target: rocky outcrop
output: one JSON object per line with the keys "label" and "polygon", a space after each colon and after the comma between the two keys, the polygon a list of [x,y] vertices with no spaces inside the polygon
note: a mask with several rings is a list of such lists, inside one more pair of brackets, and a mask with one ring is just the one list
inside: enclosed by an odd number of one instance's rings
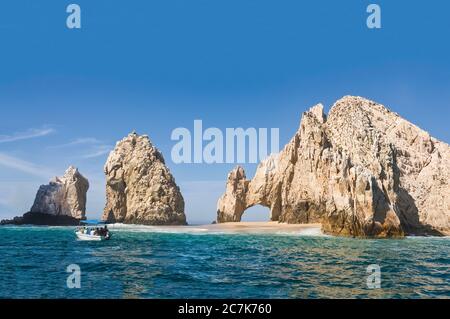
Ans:
{"label": "rocky outcrop", "polygon": [[249,206],[247,203],[246,197],[248,192],[248,188],[249,182],[246,178],[246,176],[243,168],[238,166],[234,170],[229,173],[226,188],[226,192],[223,196],[219,202],[218,213],[218,221],[222,223],[227,222],[237,222],[241,221],[242,214]]}
{"label": "rocky outcrop", "polygon": [[409,234],[448,234],[450,230],[450,147],[381,105],[360,97],[347,96],[336,102],[326,117],[323,111],[323,106],[319,104],[303,114],[299,130],[292,139],[279,154],[273,155],[260,164],[253,180],[247,180],[243,169],[239,166],[229,174],[225,193],[218,202],[218,222],[240,221],[243,212],[248,208],[258,204],[271,208],[271,220],[290,223],[322,223],[323,231],[331,234],[360,237],[394,237]]}
{"label": "rocky outcrop", "polygon": [[144,135],[140,136],[134,132],[118,143],[106,162],[104,169],[106,176],[106,204],[102,220],[112,223],[141,224],[148,225],[186,225],[186,218],[184,212],[184,200],[179,188],[165,163],[163,156],[151,143],[148,136]]}
{"label": "rocky outcrop", "polygon": [[63,176],[52,179],[49,184],[41,186],[38,191],[33,205],[30,211],[21,217],[17,217],[9,221],[2,221],[2,224],[22,224],[45,225],[78,225],[80,221],[85,219],[87,192],[89,188],[89,181],[79,173],[78,169],[71,166],[67,170]]}

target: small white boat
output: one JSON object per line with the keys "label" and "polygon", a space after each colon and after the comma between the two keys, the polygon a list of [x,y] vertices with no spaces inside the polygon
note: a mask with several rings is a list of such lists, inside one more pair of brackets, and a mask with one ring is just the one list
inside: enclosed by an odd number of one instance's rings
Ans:
{"label": "small white boat", "polygon": [[98,231],[98,227],[81,227],[83,228],[78,228],[75,233],[78,239],[84,241],[100,241],[109,240],[111,236],[110,232],[106,228],[102,231]]}
{"label": "small white boat", "polygon": [[85,234],[81,232],[76,232],[76,235],[79,240],[88,241],[100,241],[105,240],[105,238],[101,236],[95,235]]}

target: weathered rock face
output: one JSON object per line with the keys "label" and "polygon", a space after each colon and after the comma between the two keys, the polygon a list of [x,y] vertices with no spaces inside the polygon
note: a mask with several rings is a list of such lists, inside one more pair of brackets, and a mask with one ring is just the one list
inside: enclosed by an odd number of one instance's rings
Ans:
{"label": "weathered rock face", "polygon": [[321,104],[304,113],[299,130],[280,154],[273,155],[259,165],[254,179],[247,181],[243,168],[237,168],[229,175],[226,192],[220,199],[218,205],[218,222],[239,221],[245,209],[258,204],[271,208],[271,220],[290,223],[306,223],[321,222],[325,233],[362,237],[391,237],[409,234],[448,234],[450,230],[450,147],[381,105],[359,97],[347,96],[336,102],[326,118]]}
{"label": "weathered rock face", "polygon": [[79,221],[85,219],[87,192],[89,188],[89,181],[79,173],[78,169],[71,166],[67,170],[63,176],[52,179],[49,184],[41,186],[38,191],[33,205],[30,211],[22,217],[17,217],[11,221],[3,221],[3,224],[26,224],[49,225],[77,225]]}
{"label": "weathered rock face", "polygon": [[224,222],[237,222],[241,221],[242,214],[249,206],[247,205],[246,196],[248,192],[248,188],[249,182],[246,178],[244,170],[242,167],[237,167],[229,173],[226,188],[226,192],[219,203],[218,214],[218,221],[223,223]]}
{"label": "weathered rock face", "polygon": [[77,219],[85,219],[86,210],[87,192],[89,188],[89,183],[87,179],[80,174],[77,168],[70,166],[62,177],[56,177],[47,185],[42,185],[38,191],[33,205],[30,211],[32,213],[37,213],[48,214],[58,216],[68,216]]}
{"label": "weathered rock face", "polygon": [[106,204],[103,216],[103,220],[110,222],[151,225],[186,225],[186,218],[184,212],[184,201],[179,188],[169,170],[166,166],[162,155],[152,144],[147,136],[142,136],[132,133],[118,143],[106,162],[104,169],[106,176]]}

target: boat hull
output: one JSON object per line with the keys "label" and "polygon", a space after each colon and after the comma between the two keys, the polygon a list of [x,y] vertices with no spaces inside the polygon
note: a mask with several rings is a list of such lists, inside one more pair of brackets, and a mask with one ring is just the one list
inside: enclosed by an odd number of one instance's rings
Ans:
{"label": "boat hull", "polygon": [[79,240],[86,241],[100,241],[105,240],[105,237],[93,235],[84,234],[79,232],[76,232],[76,235]]}

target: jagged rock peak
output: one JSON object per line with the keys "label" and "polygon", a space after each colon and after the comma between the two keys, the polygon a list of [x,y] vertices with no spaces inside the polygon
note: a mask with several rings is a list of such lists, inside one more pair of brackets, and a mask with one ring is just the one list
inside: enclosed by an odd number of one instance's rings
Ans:
{"label": "jagged rock peak", "polygon": [[89,181],[79,172],[77,168],[70,166],[66,171],[62,177],[55,177],[46,185],[40,186],[35,198],[33,205],[29,212],[20,217],[16,217],[12,220],[4,220],[0,224],[16,224],[21,225],[25,224],[46,225],[78,225],[80,221],[85,219],[86,211],[87,192],[89,188]]}
{"label": "jagged rock peak", "polygon": [[116,222],[132,224],[167,225],[186,224],[186,218],[184,212],[184,201],[179,188],[176,184],[175,180],[166,165],[163,156],[156,147],[154,147],[147,135],[139,135],[133,132],[117,143],[115,149],[110,154],[104,168],[106,179],[106,205],[104,210],[103,219],[109,222]]}
{"label": "jagged rock peak", "polygon": [[324,123],[326,122],[326,116],[324,112],[324,106],[320,103],[316,105],[309,109],[308,113],[312,114],[319,122],[323,124]]}
{"label": "jagged rock peak", "polygon": [[47,214],[57,216],[66,216],[81,220],[85,218],[86,210],[87,192],[89,188],[89,181],[82,175],[81,175],[77,168],[70,166],[65,172],[62,177],[54,177],[49,184],[41,186],[38,191],[33,205],[30,211],[32,213],[36,213]]}

